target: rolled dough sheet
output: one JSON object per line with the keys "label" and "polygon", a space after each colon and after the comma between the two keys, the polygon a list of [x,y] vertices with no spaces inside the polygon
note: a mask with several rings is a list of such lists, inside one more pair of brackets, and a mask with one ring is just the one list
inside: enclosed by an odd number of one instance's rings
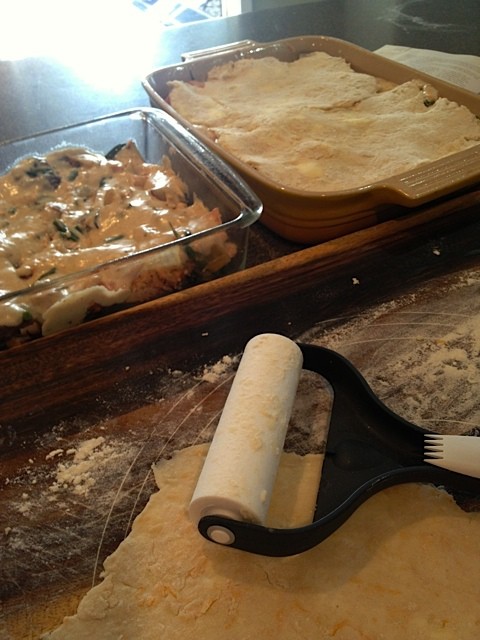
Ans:
{"label": "rolled dough sheet", "polygon": [[[115,640],[186,640],[202,638],[242,640],[257,639],[414,640],[478,640],[480,633],[480,513],[463,513],[447,493],[425,485],[404,485],[387,489],[367,501],[341,528],[319,546],[303,554],[287,558],[265,558],[205,542],[187,516],[188,505],[207,450],[206,445],[197,445],[183,450],[154,469],[159,490],[137,518],[128,537],[106,561],[103,581],[84,596],[76,613],[48,636],[49,640]],[[294,515],[284,497],[303,479],[306,487],[318,473],[318,456],[283,455],[276,492],[272,500],[270,523],[285,526],[292,517],[297,523],[311,516],[311,495],[304,502],[302,489],[293,497]]]}

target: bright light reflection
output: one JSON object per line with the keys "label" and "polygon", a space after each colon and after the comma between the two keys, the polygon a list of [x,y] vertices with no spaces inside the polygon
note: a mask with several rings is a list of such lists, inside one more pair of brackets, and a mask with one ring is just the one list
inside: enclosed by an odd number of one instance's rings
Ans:
{"label": "bright light reflection", "polygon": [[[134,7],[130,0],[84,0],[80,3],[69,0],[24,0],[20,2],[8,2],[8,9],[0,7],[0,60],[16,60],[32,57],[52,57],[65,66],[74,68],[75,74],[93,86],[120,92],[125,85],[125,78],[131,78],[135,74],[142,78],[149,70],[152,50],[161,34],[162,27],[160,15],[141,11]],[[19,34],[18,25],[24,24]]]}

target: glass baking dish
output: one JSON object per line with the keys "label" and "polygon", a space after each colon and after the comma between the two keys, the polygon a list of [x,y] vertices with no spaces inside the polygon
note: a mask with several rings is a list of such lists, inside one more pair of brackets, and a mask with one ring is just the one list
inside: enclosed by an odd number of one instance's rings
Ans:
{"label": "glass baking dish", "polygon": [[[236,272],[245,266],[249,228],[260,216],[262,209],[261,201],[232,169],[172,117],[157,109],[146,108],[128,110],[24,138],[6,142],[0,145],[0,174],[4,174],[21,159],[44,155],[53,150],[71,147],[83,147],[98,153],[107,154],[113,147],[132,140],[146,163],[161,164],[166,158],[174,172],[187,187],[187,204],[198,198],[208,209],[219,209],[221,222],[212,227],[180,237],[174,233],[171,241],[155,246],[59,277],[55,277],[55,268],[30,286],[12,291],[5,287],[0,274],[0,348],[12,347],[38,337],[53,334],[91,319],[160,297],[168,293]],[[195,264],[180,284],[166,285],[164,274],[183,265],[187,259]]]}
{"label": "glass baking dish", "polygon": [[345,59],[354,70],[398,84],[417,78],[436,88],[438,95],[465,106],[475,115],[480,116],[480,97],[472,93],[369,51],[349,42],[332,37],[307,35],[263,43],[244,41],[184,54],[183,63],[154,70],[144,78],[143,84],[152,104],[175,116],[183,125],[196,131],[201,139],[232,165],[242,176],[262,200],[264,207],[261,222],[283,237],[301,243],[312,244],[338,237],[357,230],[363,229],[470,186],[480,181],[480,144],[436,161],[426,163],[415,169],[355,188],[322,192],[289,188],[263,175],[212,140],[207,133],[184,118],[169,105],[170,82],[174,80],[204,82],[211,68],[228,62],[246,58],[260,58],[271,56],[288,63],[316,50]]}

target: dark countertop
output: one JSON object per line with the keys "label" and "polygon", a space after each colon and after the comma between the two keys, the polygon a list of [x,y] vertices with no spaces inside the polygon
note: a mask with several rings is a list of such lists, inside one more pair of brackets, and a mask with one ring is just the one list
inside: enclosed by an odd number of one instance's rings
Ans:
{"label": "dark countertop", "polygon": [[[16,60],[4,54],[5,40],[0,46],[0,141],[30,135],[36,132],[90,119],[97,116],[135,106],[148,105],[148,100],[141,84],[142,77],[156,68],[180,61],[182,53],[246,39],[263,42],[298,35],[324,35],[342,38],[373,50],[385,44],[394,44],[480,55],[480,4],[475,0],[465,0],[453,3],[448,0],[354,0],[324,0],[294,6],[256,11],[238,16],[194,23],[180,27],[163,28],[142,13],[133,20],[121,20],[121,12],[111,14],[111,20],[105,25],[96,7],[88,31],[73,27],[76,20],[88,25],[88,16],[56,13],[53,17],[48,15],[49,5],[45,3],[45,18],[34,42],[6,9],[0,9],[3,32],[15,33]],[[89,2],[76,12],[88,12]],[[22,44],[27,56],[22,57]]]}

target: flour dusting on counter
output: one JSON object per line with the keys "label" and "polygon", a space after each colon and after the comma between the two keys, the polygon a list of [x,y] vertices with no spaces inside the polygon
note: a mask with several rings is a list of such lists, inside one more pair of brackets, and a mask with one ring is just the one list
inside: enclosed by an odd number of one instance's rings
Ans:
{"label": "flour dusting on counter", "polygon": [[[136,515],[143,509],[155,488],[152,466],[161,459],[171,458],[177,450],[212,439],[241,355],[227,352],[210,362],[201,362],[195,370],[168,369],[151,371],[140,391],[127,385],[122,391],[132,402],[124,412],[116,398],[98,396],[97,402],[106,418],[86,420],[81,416],[38,434],[33,446],[23,454],[22,467],[0,468],[0,481],[6,507],[0,514],[0,547],[3,583],[0,587],[0,599],[29,603],[35,602],[35,594],[42,594],[43,603],[59,593],[59,585],[73,585],[70,593],[84,593],[100,580],[103,560],[114,551],[129,532]],[[480,423],[477,392],[480,387],[480,273],[468,271],[438,279],[403,296],[359,312],[354,315],[324,320],[319,312],[318,324],[295,338],[302,342],[329,347],[343,354],[359,369],[378,396],[395,412],[418,425],[442,432],[472,432]],[[311,371],[302,371],[284,449],[300,454],[324,452],[332,393],[324,379]],[[67,601],[63,611],[72,611],[72,601]],[[62,614],[59,610],[56,622],[61,623]]]}
{"label": "flour dusting on counter", "polygon": [[[77,495],[87,495],[96,482],[96,476],[102,472],[102,467],[107,464],[115,464],[124,454],[111,444],[107,444],[104,437],[97,437],[80,443],[78,447],[68,449],[65,454],[69,461],[58,463],[54,481],[50,486],[50,491],[58,491],[62,489],[70,489]],[[55,450],[52,454],[58,454]]]}
{"label": "flour dusting on counter", "polygon": [[302,336],[302,341],[320,344],[337,350],[357,365],[375,393],[393,410],[403,417],[427,429],[455,433],[466,433],[480,425],[480,407],[478,401],[480,382],[480,276],[478,272],[468,271],[448,279],[435,281],[435,285],[373,308],[360,315],[335,322],[320,323]]}

